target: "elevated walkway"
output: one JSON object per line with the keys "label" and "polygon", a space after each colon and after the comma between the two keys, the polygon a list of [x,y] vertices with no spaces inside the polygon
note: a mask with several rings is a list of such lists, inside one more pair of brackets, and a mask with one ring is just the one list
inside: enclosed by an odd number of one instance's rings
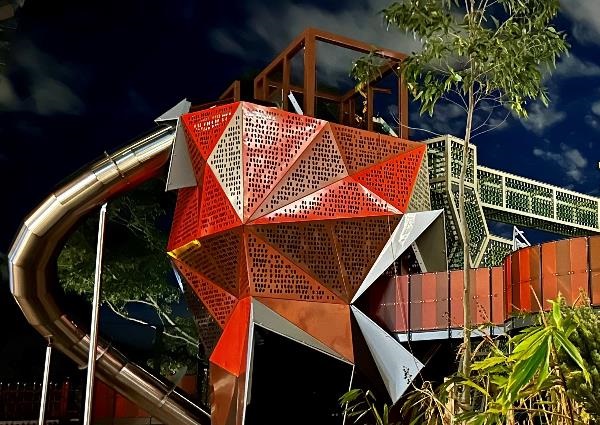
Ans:
{"label": "elevated walkway", "polygon": [[[477,146],[470,145],[469,165],[466,176],[466,207],[467,223],[471,239],[471,265],[475,267],[499,265],[504,257],[511,251],[512,241],[491,233],[488,224],[488,220],[537,229],[570,237],[589,235],[600,233],[600,198],[595,197],[511,174],[479,165],[477,159]],[[462,268],[462,246],[463,236],[459,233],[458,218],[458,188],[462,162],[463,140],[447,135],[425,141],[428,146],[428,163],[432,209],[442,208],[446,211],[447,249],[450,269]]]}
{"label": "elevated walkway", "polygon": [[[471,310],[474,326],[479,328],[473,333],[501,334],[515,327],[515,318],[524,313],[532,313],[551,309],[548,300],[555,299],[560,293],[569,305],[581,303],[586,296],[594,306],[600,306],[600,235],[551,242],[521,249],[509,255],[501,266],[472,269],[472,291]],[[411,340],[462,338],[463,315],[462,298],[463,274],[462,269],[446,272],[407,275],[384,278],[373,286],[369,300],[369,315],[402,341]]]}

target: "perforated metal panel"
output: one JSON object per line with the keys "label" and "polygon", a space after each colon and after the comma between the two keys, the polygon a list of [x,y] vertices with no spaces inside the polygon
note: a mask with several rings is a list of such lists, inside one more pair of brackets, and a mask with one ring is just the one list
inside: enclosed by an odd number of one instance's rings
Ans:
{"label": "perforated metal panel", "polygon": [[227,126],[232,116],[239,106],[239,102],[225,105],[196,112],[182,115],[182,120],[187,133],[194,145],[205,160],[207,159]]}
{"label": "perforated metal panel", "polygon": [[199,191],[197,187],[183,188],[178,191],[177,197],[177,201],[167,248],[169,252],[189,242],[198,236],[199,218]]}
{"label": "perforated metal panel", "polygon": [[278,223],[294,221],[334,219],[400,214],[399,210],[357,182],[351,177],[347,177],[312,194],[298,200],[285,207],[274,211],[252,222],[253,224],[270,223]]}
{"label": "perforated metal panel", "polygon": [[348,297],[333,237],[333,223],[326,221],[317,221],[302,223],[284,223],[273,225],[253,226],[254,230],[258,235],[284,255],[311,275],[323,285],[328,288],[341,298],[348,301]]}
{"label": "perforated metal panel", "polygon": [[200,212],[200,217],[199,232],[200,236],[204,236],[222,231],[242,224],[242,223],[234,208],[229,201],[229,199],[221,187],[218,181],[210,169],[206,169],[204,175],[204,182],[202,192],[202,200]]}
{"label": "perforated metal panel", "polygon": [[347,289],[351,298],[368,274],[378,255],[392,235],[401,218],[400,216],[390,216],[386,217],[371,217],[358,220],[336,220],[333,229],[336,246],[346,279]]}
{"label": "perforated metal panel", "polygon": [[242,256],[242,246],[241,227],[228,232],[222,232],[216,235],[203,238],[198,243],[189,245],[179,249],[173,256],[194,271],[202,274],[210,280],[233,295],[238,295],[238,288],[240,265],[239,263]]}
{"label": "perforated metal panel", "polygon": [[210,155],[207,162],[210,166],[221,186],[238,215],[239,219],[243,219],[243,197],[242,154],[242,144],[243,128],[242,107],[238,108],[231,118],[228,125],[224,131],[214,149]]}
{"label": "perforated metal panel", "polygon": [[[253,345],[249,335],[253,326],[251,299],[256,296],[271,310],[270,322],[288,323],[293,335],[312,341],[312,345],[351,363],[354,359],[349,303],[367,277],[374,273],[373,266],[397,228],[409,201],[418,174],[428,173],[422,166],[423,144],[330,124],[310,117],[292,114],[273,108],[241,103],[190,113],[182,118],[187,136],[189,153],[200,190],[180,192],[169,249],[178,269],[204,307],[194,309],[196,318],[202,317],[209,341],[217,323],[224,331],[211,356],[211,379],[217,380],[212,404],[225,403],[225,409],[212,409],[215,423],[239,422],[243,416],[250,377],[248,349]],[[203,343],[211,351],[211,342]],[[380,361],[377,367],[386,368]]]}
{"label": "perforated metal panel", "polygon": [[337,124],[331,123],[331,128],[350,174],[353,174],[365,168],[379,163],[388,159],[393,156],[421,146],[423,144],[416,142],[412,142],[395,137],[382,135],[364,130],[342,126]]}
{"label": "perforated metal panel", "polygon": [[246,192],[245,216],[250,217],[265,198],[273,189],[292,163],[294,163],[316,135],[324,126],[326,122],[311,117],[287,113],[281,110],[243,103],[244,129],[244,160],[245,164],[244,185]]}
{"label": "perforated metal panel", "polygon": [[342,303],[342,301],[307,273],[252,232],[247,232],[246,238],[250,291],[252,295],[258,296],[318,302]]}
{"label": "perforated metal panel", "polygon": [[417,176],[410,199],[409,206],[408,204],[407,212],[427,211],[432,209],[430,197],[429,181],[428,160],[426,155],[421,162]]}
{"label": "perforated metal panel", "polygon": [[210,356],[214,349],[222,333],[222,329],[204,305],[199,300],[193,292],[187,283],[184,287],[184,294],[186,303],[194,318],[197,327],[199,340],[206,356]]}
{"label": "perforated metal panel", "polygon": [[341,155],[337,146],[333,140],[333,135],[329,124],[327,124],[289,169],[275,188],[256,211],[251,219],[257,218],[293,202],[347,176],[348,174]]}
{"label": "perforated metal panel", "polygon": [[404,154],[396,156],[389,160],[364,170],[354,176],[356,180],[389,202],[401,211],[406,212],[412,191],[422,159],[426,148],[422,146]]}
{"label": "perforated metal panel", "polygon": [[206,307],[221,327],[223,327],[234,308],[237,302],[237,298],[224,290],[204,276],[190,268],[182,262],[175,260],[174,264],[181,273],[182,276],[201,301]]}

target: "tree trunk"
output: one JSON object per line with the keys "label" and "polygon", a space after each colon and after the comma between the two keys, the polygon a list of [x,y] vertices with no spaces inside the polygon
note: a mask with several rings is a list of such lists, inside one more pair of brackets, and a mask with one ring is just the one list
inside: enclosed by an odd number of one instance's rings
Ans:
{"label": "tree trunk", "polygon": [[[468,106],[462,160],[462,164],[459,182],[459,229],[463,236],[463,319],[464,323],[463,328],[463,351],[460,371],[467,379],[470,375],[471,369],[471,310],[470,306],[471,296],[470,261],[470,236],[466,220],[465,201],[465,183],[469,161],[469,145],[472,126],[472,122],[474,106],[474,101],[473,86],[468,90]],[[463,409],[470,409],[470,396],[468,387],[465,386],[462,390],[462,401]]]}

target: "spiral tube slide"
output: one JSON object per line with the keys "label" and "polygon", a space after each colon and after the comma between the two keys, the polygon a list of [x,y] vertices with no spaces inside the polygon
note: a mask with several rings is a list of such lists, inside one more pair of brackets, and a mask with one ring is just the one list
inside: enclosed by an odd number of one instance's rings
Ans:
{"label": "spiral tube slide", "polygon": [[[89,335],[70,319],[58,306],[54,294],[59,289],[56,262],[66,236],[72,231],[80,219],[106,201],[156,175],[167,163],[175,135],[175,127],[167,124],[160,126],[123,148],[76,174],[72,179],[42,202],[25,220],[9,253],[9,270],[11,291],[27,320],[44,337],[52,340],[52,344],[81,366],[86,366],[89,347]],[[185,425],[210,424],[210,415],[174,389],[172,384],[164,382],[139,366],[129,361],[120,353],[104,341],[98,341],[96,376],[164,423]]]}

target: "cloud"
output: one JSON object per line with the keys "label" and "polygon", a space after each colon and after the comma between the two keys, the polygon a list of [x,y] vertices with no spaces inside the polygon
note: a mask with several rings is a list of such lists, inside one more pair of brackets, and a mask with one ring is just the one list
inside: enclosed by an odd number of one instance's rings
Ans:
{"label": "cloud", "polygon": [[562,142],[559,146],[559,151],[546,150],[539,148],[533,148],[533,154],[545,161],[553,163],[560,167],[567,175],[572,180],[578,183],[583,183],[585,180],[585,176],[582,170],[588,165],[588,161],[577,148],[570,147]]}
{"label": "cloud", "polygon": [[600,44],[600,2],[597,0],[561,0],[561,9],[569,18],[573,25],[572,32],[575,38],[581,42],[588,42]]}
{"label": "cloud", "polygon": [[600,76],[600,66],[599,64],[582,60],[573,54],[564,57],[557,64],[556,68],[551,75],[563,78],[597,77]]}
{"label": "cloud", "polygon": [[[421,44],[412,37],[397,31],[387,31],[380,12],[388,4],[388,0],[369,0],[362,2],[346,2],[343,8],[332,10],[314,5],[298,4],[291,2],[281,2],[270,6],[254,4],[246,9],[246,25],[238,28],[219,28],[210,33],[211,45],[218,51],[238,57],[247,61],[260,61],[264,63],[284,48],[307,27],[313,27],[360,40],[381,47],[409,53],[419,48]],[[347,80],[353,61],[361,54],[352,54],[344,49],[333,49],[320,42],[317,47],[319,74],[330,83]]]}
{"label": "cloud", "polygon": [[462,138],[464,137],[466,114],[465,110],[459,106],[453,103],[440,101],[435,107],[433,116],[431,117],[427,114],[421,115],[416,111],[410,114],[410,124],[414,129],[414,133],[413,137],[431,138],[440,135],[450,134]]}
{"label": "cloud", "polygon": [[72,79],[74,71],[66,64],[60,63],[28,42],[22,42],[11,46],[15,49],[14,60],[14,67],[19,70],[20,76],[29,82],[27,90],[18,95],[9,78],[0,75],[0,112],[29,111],[41,115],[70,114],[80,114],[86,106],[70,86],[64,83]]}
{"label": "cloud", "polygon": [[539,136],[543,134],[546,129],[553,126],[566,119],[566,113],[555,109],[552,103],[548,108],[538,102],[532,105],[529,109],[527,118],[521,120],[521,122],[525,128]]}
{"label": "cloud", "polygon": [[600,116],[600,101],[595,101],[591,106],[591,110],[595,115]]}

